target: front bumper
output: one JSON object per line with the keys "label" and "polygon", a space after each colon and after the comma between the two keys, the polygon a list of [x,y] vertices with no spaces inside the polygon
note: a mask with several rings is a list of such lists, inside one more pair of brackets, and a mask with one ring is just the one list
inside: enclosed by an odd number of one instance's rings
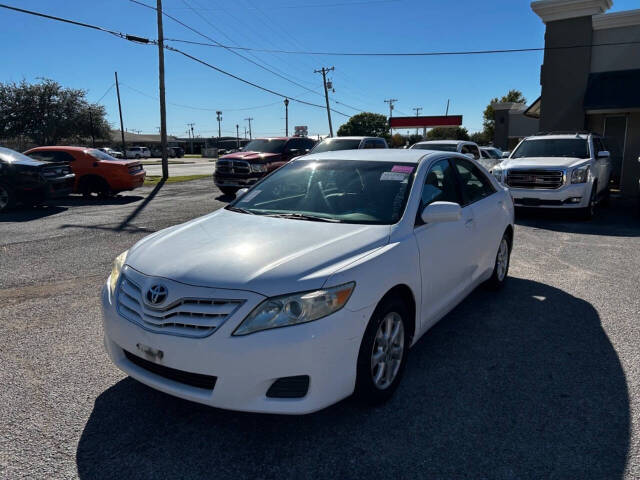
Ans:
{"label": "front bumper", "polygon": [[248,187],[253,185],[266,175],[264,174],[257,174],[248,176],[230,175],[220,175],[213,173],[213,180],[214,184],[218,187],[237,187],[241,188]]}
{"label": "front bumper", "polygon": [[[115,365],[130,376],[151,387],[181,398],[224,409],[254,412],[286,414],[306,414],[322,409],[352,394],[355,386],[357,358],[363,333],[375,305],[355,312],[345,308],[325,318],[304,324],[259,332],[245,336],[235,337],[230,335],[245,317],[264,297],[248,292],[234,292],[244,294],[248,299],[245,304],[211,335],[204,338],[188,338],[172,335],[160,334],[146,330],[119,315],[106,284],[102,291],[102,305],[105,348]],[[218,377],[212,390],[190,386],[158,375],[133,363],[126,357],[124,350],[137,356],[177,370]],[[309,392],[302,398],[269,398],[265,394],[277,378],[306,375],[310,377]],[[160,360],[145,355],[138,345],[144,345],[163,352]]]}
{"label": "front bumper", "polygon": [[521,208],[552,208],[575,209],[584,208],[588,206],[589,202],[591,183],[584,183],[582,184],[569,184],[557,189],[550,190],[540,189],[524,189],[509,187],[510,193],[512,197],[515,207]]}

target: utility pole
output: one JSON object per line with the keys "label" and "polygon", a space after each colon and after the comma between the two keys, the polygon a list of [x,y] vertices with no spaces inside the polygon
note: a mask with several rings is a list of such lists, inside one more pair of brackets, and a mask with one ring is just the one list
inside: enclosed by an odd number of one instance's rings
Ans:
{"label": "utility pole", "polygon": [[322,73],[323,78],[323,82],[328,119],[329,127],[330,137],[333,137],[333,131],[331,117],[331,113],[329,101],[327,84],[326,77],[326,73],[335,69],[333,66],[329,68],[322,67],[320,70],[314,70],[314,73]]}
{"label": "utility pole", "polygon": [[285,111],[285,136],[287,137],[289,136],[288,129],[288,108],[289,102],[288,98],[286,98],[284,99]]}
{"label": "utility pole", "polygon": [[193,131],[193,126],[196,124],[192,123],[187,123],[188,129],[188,133],[190,129],[191,136],[190,134],[190,153],[192,154],[194,153],[193,138],[194,138]]}
{"label": "utility pole", "polygon": [[391,98],[392,99],[385,99],[384,102],[389,104],[389,112],[390,110],[389,118],[390,134],[393,135],[392,131],[391,122],[392,115],[394,106],[393,104],[399,100],[395,99]]}
{"label": "utility pole", "polygon": [[236,131],[237,147],[238,151],[240,149],[240,145],[239,130],[239,126],[240,125],[236,124]]}
{"label": "utility pole", "polygon": [[447,104],[445,116],[448,116],[448,114],[450,103],[450,99],[448,99],[447,102]]}
{"label": "utility pole", "polygon": [[115,79],[117,95],[119,111],[119,115],[121,128],[122,152],[124,158],[126,158],[126,150],[124,130],[123,123],[122,111],[121,106],[120,93],[119,89],[118,76],[117,72],[115,72]]}
{"label": "utility pole", "polygon": [[[421,107],[416,107],[412,109],[416,112],[416,117],[419,117],[419,114],[422,109],[423,111],[423,108]],[[416,135],[418,135],[418,133],[419,129],[417,127],[416,129]]]}
{"label": "utility pole", "polygon": [[160,127],[162,162],[162,175],[163,179],[169,178],[168,163],[167,138],[166,123],[165,81],[164,54],[163,24],[162,23],[163,17],[162,4],[162,0],[157,0],[157,8],[158,40],[159,75],[160,114]]}
{"label": "utility pole", "polygon": [[216,111],[218,124],[218,140],[220,140],[221,136],[221,125],[222,115],[222,111]]}
{"label": "utility pole", "polygon": [[[251,125],[251,121],[254,120],[252,117],[248,117],[248,118],[244,119],[249,122],[249,138],[251,141],[252,137],[252,132]],[[246,139],[246,134],[245,137]]]}
{"label": "utility pole", "polygon": [[89,117],[91,133],[92,143],[92,147],[95,148],[95,141],[94,128],[92,111],[92,107],[90,105],[89,110]]}

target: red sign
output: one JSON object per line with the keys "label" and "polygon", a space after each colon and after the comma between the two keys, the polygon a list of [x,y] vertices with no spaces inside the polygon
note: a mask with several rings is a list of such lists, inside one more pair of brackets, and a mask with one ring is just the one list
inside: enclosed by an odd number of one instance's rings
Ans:
{"label": "red sign", "polygon": [[462,115],[449,115],[447,116],[430,116],[396,117],[392,117],[390,120],[390,128],[424,128],[447,127],[452,127],[461,126],[463,118]]}

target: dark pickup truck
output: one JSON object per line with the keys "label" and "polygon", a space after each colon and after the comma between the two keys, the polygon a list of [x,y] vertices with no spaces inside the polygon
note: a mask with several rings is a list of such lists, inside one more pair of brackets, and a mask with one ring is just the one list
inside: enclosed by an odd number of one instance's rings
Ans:
{"label": "dark pickup truck", "polygon": [[67,163],[57,163],[45,162],[32,159],[20,153],[7,148],[0,147],[0,213],[9,209],[18,202],[29,204],[37,204],[47,199],[67,196],[73,189],[75,177]]}
{"label": "dark pickup truck", "polygon": [[273,138],[254,139],[250,142],[240,151],[222,156],[216,162],[213,178],[214,183],[224,194],[231,195],[235,194],[238,190],[252,185],[272,171],[287,163],[294,158],[306,154],[315,144],[314,140],[304,137],[281,137]]}

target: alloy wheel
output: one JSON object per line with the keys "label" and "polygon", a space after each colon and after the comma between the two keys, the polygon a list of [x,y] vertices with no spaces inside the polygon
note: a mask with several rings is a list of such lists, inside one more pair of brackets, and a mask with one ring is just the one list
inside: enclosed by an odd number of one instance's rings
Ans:
{"label": "alloy wheel", "polygon": [[371,355],[371,373],[374,385],[381,390],[387,389],[394,381],[399,371],[404,355],[404,325],[401,316],[395,312],[389,312],[383,319],[378,328],[375,338]]}
{"label": "alloy wheel", "polygon": [[4,210],[8,205],[9,203],[9,194],[6,188],[1,185],[0,186],[0,211]]}
{"label": "alloy wheel", "polygon": [[509,248],[508,243],[506,238],[503,238],[500,245],[496,261],[496,273],[498,281],[502,282],[506,276],[508,266],[509,256]]}

